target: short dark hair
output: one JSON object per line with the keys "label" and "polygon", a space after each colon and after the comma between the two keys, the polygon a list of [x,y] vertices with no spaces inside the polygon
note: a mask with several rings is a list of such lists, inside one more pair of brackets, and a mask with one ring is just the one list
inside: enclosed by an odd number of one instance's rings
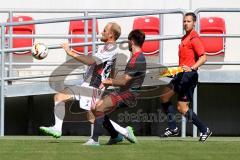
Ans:
{"label": "short dark hair", "polygon": [[143,44],[145,40],[145,34],[142,30],[138,29],[134,29],[136,30],[133,30],[129,33],[128,38],[128,40],[130,40],[134,41],[135,45],[140,46],[138,47],[142,47]]}
{"label": "short dark hair", "polygon": [[187,12],[184,16],[184,17],[187,16],[192,16],[193,21],[196,22],[197,18],[195,14],[196,13],[191,12]]}

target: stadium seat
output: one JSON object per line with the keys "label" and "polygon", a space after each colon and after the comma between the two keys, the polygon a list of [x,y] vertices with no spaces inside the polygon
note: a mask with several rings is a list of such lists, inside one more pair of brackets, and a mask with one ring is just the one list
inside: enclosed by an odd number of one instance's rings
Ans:
{"label": "stadium seat", "polygon": [[[69,34],[72,35],[84,35],[84,20],[80,20],[78,21],[70,21],[69,30]],[[70,48],[73,49],[71,50],[79,54],[84,54],[84,47],[82,46],[78,46],[80,47],[74,47]],[[69,43],[82,43],[84,42],[84,38],[71,38],[70,40],[69,38]],[[88,34],[92,34],[92,20],[89,20],[88,23]],[[88,46],[88,54],[92,53],[92,47],[90,46]],[[98,21],[96,24],[96,31],[98,35]],[[88,38],[88,42],[91,42],[92,40],[92,38]]]}
{"label": "stadium seat", "polygon": [[[217,17],[202,17],[200,20],[200,33],[203,34],[224,34],[226,33],[225,22],[223,18]],[[222,56],[225,51],[225,38],[223,37],[201,37],[203,44],[208,55],[219,55],[220,53]]]}
{"label": "stadium seat", "polygon": [[[139,29],[143,30],[146,35],[146,36],[150,35],[159,35],[160,31],[160,21],[158,17],[149,16],[145,16],[143,17],[138,17],[134,19],[133,28],[134,29]],[[147,41],[145,42],[144,43],[142,49],[145,55],[153,55],[159,53],[159,41]]]}
{"label": "stadium seat", "polygon": [[[30,47],[34,44],[34,39],[32,38],[13,38],[12,45],[13,48]],[[35,34],[35,25],[33,24],[29,25],[25,25],[17,26],[13,26],[13,34]],[[33,19],[32,17],[26,16],[14,16],[13,18],[13,22],[30,21],[34,20]],[[19,54],[23,54],[32,53],[29,51],[22,51],[20,52],[13,52]],[[9,27],[10,29],[9,25],[6,29],[6,33],[9,33]],[[7,21],[9,22],[9,18]]]}

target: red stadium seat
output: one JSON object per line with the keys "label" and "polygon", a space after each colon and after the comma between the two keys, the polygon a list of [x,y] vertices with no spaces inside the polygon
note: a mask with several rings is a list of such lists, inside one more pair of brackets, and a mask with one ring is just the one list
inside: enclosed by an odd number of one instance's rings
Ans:
{"label": "red stadium seat", "polygon": [[[202,17],[200,20],[200,33],[203,34],[224,34],[226,33],[225,22],[223,18],[217,17]],[[216,55],[223,54],[225,51],[225,38],[219,37],[201,37],[203,44],[208,55]]]}
{"label": "red stadium seat", "polygon": [[[70,35],[84,35],[84,20],[81,20],[77,21],[70,21],[69,32]],[[79,54],[84,54],[84,47],[82,46],[78,46],[80,47],[74,47],[70,48],[73,49],[71,50]],[[68,41],[71,43],[84,43],[84,38],[72,38]],[[88,20],[88,34],[92,34],[92,20]],[[92,51],[92,47],[90,46],[88,46],[88,53],[91,53]],[[96,31],[98,35],[98,21],[96,24]],[[88,42],[91,42],[92,40],[92,38],[88,38]]]}
{"label": "red stadium seat", "polygon": [[[145,16],[143,17],[139,17],[134,19],[133,28],[134,29],[139,29],[143,30],[146,35],[159,35],[160,31],[160,21],[158,17],[149,16]],[[158,53],[159,51],[159,41],[147,41],[143,43],[142,49],[145,55],[153,55]]]}
{"label": "red stadium seat", "polygon": [[[34,43],[34,39],[32,38],[13,38],[12,44],[13,46],[11,47],[15,48],[28,47],[32,47],[33,43]],[[12,27],[13,29],[13,34],[35,34],[35,25],[33,24],[29,25],[14,26]],[[30,21],[34,20],[33,19],[32,17],[26,16],[17,16],[13,17],[13,22]],[[19,52],[16,52],[14,53],[21,54],[19,53],[23,54],[32,53],[29,51],[23,51]],[[10,29],[9,25],[6,29],[6,33],[9,33],[9,27]],[[9,18],[7,21],[9,22]]]}

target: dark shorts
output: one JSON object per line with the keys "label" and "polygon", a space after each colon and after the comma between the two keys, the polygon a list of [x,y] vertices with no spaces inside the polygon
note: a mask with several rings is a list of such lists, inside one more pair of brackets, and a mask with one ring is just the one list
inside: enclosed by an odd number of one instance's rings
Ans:
{"label": "dark shorts", "polygon": [[134,93],[129,91],[121,91],[115,90],[115,91],[110,93],[109,95],[111,98],[113,105],[114,106],[118,107],[116,108],[127,107],[125,106],[129,107],[133,107],[136,106],[137,102],[136,98],[137,96],[138,95]]}
{"label": "dark shorts", "polygon": [[178,94],[178,101],[191,102],[193,101],[193,95],[194,89],[196,86],[198,82],[198,75],[197,71],[193,71],[191,72],[183,72],[178,74],[171,80],[170,85],[174,87],[174,91]]}

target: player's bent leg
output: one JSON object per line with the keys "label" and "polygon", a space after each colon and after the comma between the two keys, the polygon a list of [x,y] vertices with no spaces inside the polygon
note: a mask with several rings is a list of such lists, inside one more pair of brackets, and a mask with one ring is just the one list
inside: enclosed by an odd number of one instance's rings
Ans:
{"label": "player's bent leg", "polygon": [[115,107],[110,96],[107,96],[97,102],[95,108],[95,112],[105,112],[103,113],[108,112],[113,111],[113,110]]}
{"label": "player's bent leg", "polygon": [[62,134],[62,125],[65,114],[65,101],[72,99],[72,98],[68,91],[66,90],[64,90],[60,93],[55,94],[54,98],[55,104],[54,108],[55,124],[56,125],[48,127],[42,126],[39,129],[39,130],[46,135],[49,135],[54,137],[55,138],[60,138]]}
{"label": "player's bent leg", "polygon": [[95,119],[95,117],[92,111],[90,110],[91,111],[87,111],[87,119],[92,125],[94,123]]}
{"label": "player's bent leg", "polygon": [[71,92],[66,88],[67,89],[65,89],[62,91],[54,95],[54,102],[60,102],[67,101],[74,98],[73,97],[73,96]]}
{"label": "player's bent leg", "polygon": [[[105,97],[96,104],[95,111],[95,116],[97,116],[96,112],[97,113],[102,112],[102,113],[106,112],[104,113],[108,112],[108,113],[114,110],[116,106],[115,105],[112,101],[112,98],[109,96],[107,96]],[[132,128],[132,127],[129,126],[125,128],[127,133],[128,134],[124,135],[123,136],[132,143],[137,143],[137,140],[134,134],[134,132]],[[109,144],[112,144],[120,142],[124,140],[122,136],[119,134],[117,138],[113,140],[110,139]]]}
{"label": "player's bent leg", "polygon": [[165,87],[161,93],[160,94],[160,99],[162,103],[164,103],[169,102],[171,98],[175,93],[173,89],[168,87]]}
{"label": "player's bent leg", "polygon": [[108,111],[113,111],[111,110],[115,107],[113,107],[113,102],[112,104],[111,97],[110,99],[107,95],[107,97],[103,97],[105,98],[99,100],[96,104],[94,108],[91,108],[91,113],[92,111],[94,118],[95,116],[95,119],[102,117],[104,117],[105,113],[110,112]]}

